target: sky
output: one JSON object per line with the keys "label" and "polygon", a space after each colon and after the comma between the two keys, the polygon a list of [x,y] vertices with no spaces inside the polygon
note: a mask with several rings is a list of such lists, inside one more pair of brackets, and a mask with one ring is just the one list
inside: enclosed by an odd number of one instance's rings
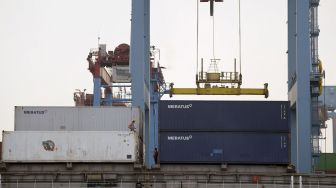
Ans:
{"label": "sky", "polygon": [[[107,49],[113,50],[119,43],[130,43],[130,36],[131,0],[70,0],[0,0],[0,62],[2,66],[0,70],[1,89],[0,96],[0,130],[14,130],[14,106],[74,106],[73,93],[76,89],[86,89],[92,93],[93,83],[91,74],[87,69],[86,58],[91,47],[96,49],[99,35],[101,43],[107,43]],[[262,88],[264,83],[268,83],[270,94],[268,99],[261,96],[176,96],[172,99],[237,100],[287,100],[287,0],[241,0],[242,40],[242,65],[243,83],[242,87],[249,88]],[[176,87],[195,87],[196,58],[196,0],[151,0],[151,43],[161,50],[160,63],[165,67],[164,74],[166,82],[174,82]],[[222,71],[232,71],[234,58],[238,58],[238,0],[227,0],[222,3],[215,3],[215,57],[221,59],[219,66]],[[325,85],[336,85],[336,66],[335,62],[336,27],[335,0],[321,0],[319,10],[319,24],[321,31],[319,41],[319,54],[326,72]],[[200,2],[199,39],[199,58],[203,57],[207,64],[212,55],[212,19],[209,15],[209,4]],[[327,137],[331,140],[331,130],[327,129]],[[331,148],[331,144],[327,144],[327,148]]]}

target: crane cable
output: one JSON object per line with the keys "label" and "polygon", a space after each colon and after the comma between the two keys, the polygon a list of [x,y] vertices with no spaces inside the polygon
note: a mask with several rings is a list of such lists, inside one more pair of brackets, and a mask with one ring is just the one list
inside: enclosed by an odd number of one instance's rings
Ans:
{"label": "crane cable", "polygon": [[[196,34],[197,35],[196,40],[196,75],[198,75],[198,69],[199,53],[199,0],[196,0],[197,4],[197,13]],[[214,13],[212,16],[213,20],[212,18],[212,44],[213,56],[214,61],[215,59],[215,22]]]}
{"label": "crane cable", "polygon": [[241,0],[238,0],[238,5],[239,3],[238,7],[239,11],[238,9],[239,17],[239,57],[240,75],[241,73]]}
{"label": "crane cable", "polygon": [[197,27],[196,31],[197,33],[196,39],[197,37],[196,42],[196,77],[197,79],[198,71],[198,60],[199,56],[198,58],[199,48],[199,0],[195,0],[197,1],[197,25],[196,23]]}
{"label": "crane cable", "polygon": [[[196,75],[198,75],[198,71],[199,55],[199,0],[196,0],[197,4],[197,15],[196,32],[197,32],[196,37]],[[239,30],[238,34],[239,42],[239,59],[240,75],[241,73],[242,56],[241,43],[241,0],[238,0],[238,8]],[[214,16],[213,17],[213,57],[215,60],[215,35],[214,26],[215,28]]]}
{"label": "crane cable", "polygon": [[213,58],[215,61],[215,14],[213,14],[212,17],[212,36],[213,34],[212,38],[212,42],[213,44],[212,43],[213,47],[212,45],[213,54]]}

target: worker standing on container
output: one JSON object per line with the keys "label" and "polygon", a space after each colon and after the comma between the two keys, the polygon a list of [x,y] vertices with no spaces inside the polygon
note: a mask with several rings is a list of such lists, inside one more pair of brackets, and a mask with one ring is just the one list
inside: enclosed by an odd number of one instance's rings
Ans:
{"label": "worker standing on container", "polygon": [[159,155],[157,147],[156,146],[154,150],[153,157],[156,165],[157,163],[158,165],[158,155]]}
{"label": "worker standing on container", "polygon": [[129,127],[130,131],[134,131],[134,133],[136,128],[135,127],[135,120],[133,120],[128,126],[128,129]]}

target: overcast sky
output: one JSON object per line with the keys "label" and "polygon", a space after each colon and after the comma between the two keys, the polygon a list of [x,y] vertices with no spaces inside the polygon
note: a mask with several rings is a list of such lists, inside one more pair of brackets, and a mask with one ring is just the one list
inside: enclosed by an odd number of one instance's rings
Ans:
{"label": "overcast sky", "polygon": [[[14,106],[74,106],[73,93],[75,89],[86,89],[92,93],[93,85],[91,73],[87,69],[86,58],[90,48],[97,48],[97,37],[101,36],[101,43],[106,43],[108,49],[113,50],[119,43],[129,43],[130,37],[131,0],[31,0],[0,0],[0,60],[2,66],[0,70],[1,89],[0,96],[1,130],[13,130],[14,124]],[[242,13],[242,61],[243,87],[251,87],[262,88],[264,83],[269,83],[270,96],[268,100],[287,100],[287,94],[287,0],[241,0]],[[176,87],[195,87],[196,57],[196,0],[151,0],[151,44],[161,49],[161,64],[167,68],[164,72],[166,82],[174,82]],[[227,0],[222,3],[215,3],[215,34],[216,42],[215,51],[216,57],[221,59],[220,66],[221,71],[232,71],[233,62],[234,58],[238,58],[238,0]],[[336,18],[335,14],[336,0],[321,0],[319,16],[320,33],[319,48],[320,57],[326,70],[326,85],[336,85],[336,55],[335,51],[336,37]],[[209,3],[200,3],[200,55],[207,63],[212,53],[212,19],[209,15]],[[254,100],[266,100],[261,96],[251,97],[242,96],[238,97],[222,96],[211,97],[207,96],[192,96],[187,99]],[[178,96],[173,99],[186,99],[186,97]]]}

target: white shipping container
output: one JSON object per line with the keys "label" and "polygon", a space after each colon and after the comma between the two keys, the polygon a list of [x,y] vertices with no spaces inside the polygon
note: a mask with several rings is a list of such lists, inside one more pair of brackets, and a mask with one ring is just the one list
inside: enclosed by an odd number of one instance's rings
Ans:
{"label": "white shipping container", "polygon": [[2,157],[3,162],[33,162],[87,162],[135,162],[138,157],[138,136],[134,132],[128,131],[19,131],[9,132],[5,131],[3,134]]}
{"label": "white shipping container", "polygon": [[132,120],[135,120],[135,126],[138,131],[141,124],[140,110],[136,107],[47,107],[15,106],[15,121],[14,130],[17,131],[128,131],[128,126]]}

